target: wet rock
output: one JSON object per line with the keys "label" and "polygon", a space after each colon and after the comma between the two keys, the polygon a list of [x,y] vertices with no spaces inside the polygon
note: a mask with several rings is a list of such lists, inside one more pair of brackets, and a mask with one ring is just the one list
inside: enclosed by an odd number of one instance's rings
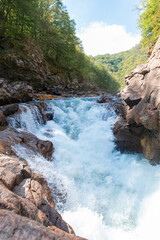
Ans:
{"label": "wet rock", "polygon": [[41,154],[42,156],[48,160],[51,160],[53,152],[54,152],[54,148],[52,142],[48,141],[41,140],[39,139],[34,135],[28,132],[23,131],[22,133],[21,131],[22,145],[22,146],[26,146],[25,147],[30,149]]}
{"label": "wet rock", "polygon": [[17,104],[9,104],[11,105],[7,105],[2,108],[3,113],[5,116],[9,116],[15,114],[19,109],[19,105]]}
{"label": "wet rock", "polygon": [[141,140],[141,144],[143,147],[143,152],[145,156],[145,157],[149,159],[151,164],[154,165],[157,163],[160,163],[160,132],[156,133],[158,132],[152,133],[154,132],[146,132],[146,134],[142,136]]}
{"label": "wet rock", "polygon": [[117,114],[121,113],[122,111],[121,98],[119,94],[115,95],[111,94],[108,94],[104,95],[97,100],[97,103],[108,103],[108,105],[106,105],[107,109],[111,109],[110,108],[114,109]]}
{"label": "wet rock", "polygon": [[55,227],[47,228],[36,222],[20,216],[12,212],[6,210],[2,210],[1,212],[0,210],[0,238],[3,239],[13,239],[26,240],[30,239],[35,240],[40,240],[38,239],[47,240],[85,240],[85,239],[66,233],[60,230]]}
{"label": "wet rock", "polygon": [[141,131],[143,131],[143,129],[139,129],[138,127],[135,127],[135,129],[129,126],[125,120],[121,117],[116,123],[113,131],[116,138],[115,140],[116,144],[116,148],[122,152],[135,152],[142,153],[143,151],[141,143],[141,140],[139,134],[141,134]]}
{"label": "wet rock", "polygon": [[49,94],[39,93],[35,95],[35,99],[38,100],[42,101],[47,100],[51,100],[55,98],[57,98],[57,96]]}
{"label": "wet rock", "polygon": [[6,126],[8,124],[5,116],[3,113],[4,112],[0,110],[0,126]]}
{"label": "wet rock", "polygon": [[34,135],[26,131],[23,131],[19,132],[16,130],[12,128],[8,128],[3,131],[0,132],[0,151],[5,154],[16,154],[11,146],[16,146],[14,145],[19,144],[29,150],[39,153],[45,158],[48,160],[51,160],[54,149],[52,142],[48,141],[44,141],[39,139]]}
{"label": "wet rock", "polygon": [[[135,152],[140,152],[141,147],[145,156],[153,163],[160,163],[160,112],[160,84],[159,86],[160,78],[160,38],[159,38],[149,59],[147,63],[139,66],[131,72],[131,74],[125,77],[126,85],[124,89],[121,94],[123,106],[122,107],[123,111],[122,115],[124,123],[124,125],[116,123],[114,131],[117,141],[116,139],[117,144],[121,144],[122,148],[135,149]],[[133,141],[135,133],[138,134],[137,144]],[[129,147],[124,138],[124,135],[128,139],[128,143],[133,144]],[[126,135],[132,132],[132,136]]]}
{"label": "wet rock", "polygon": [[60,229],[64,231],[69,233],[74,234],[74,232],[71,226],[64,221],[61,216],[56,210],[56,209],[51,207],[49,203],[45,200],[43,200],[42,205],[40,207],[41,210],[47,217],[52,224],[54,226],[55,226]]}
{"label": "wet rock", "polygon": [[45,118],[46,116],[47,121],[52,121],[54,117],[53,114],[54,113],[46,113]]}
{"label": "wet rock", "polygon": [[96,101],[99,103],[104,103],[111,102],[113,97],[114,97],[114,96],[110,94],[106,94],[108,95],[105,95],[101,97]]}
{"label": "wet rock", "polygon": [[34,104],[38,109],[40,113],[43,120],[43,124],[44,124],[48,121],[53,120],[54,116],[53,110],[50,108],[49,108],[48,104],[47,104],[44,102],[36,102],[38,103],[34,103]]}
{"label": "wet rock", "polygon": [[34,172],[33,179],[35,180],[41,185],[42,189],[42,193],[43,199],[46,199],[49,204],[50,204],[50,206],[54,208],[55,206],[54,200],[53,199],[52,194],[47,182],[42,175],[38,174],[35,174]]}

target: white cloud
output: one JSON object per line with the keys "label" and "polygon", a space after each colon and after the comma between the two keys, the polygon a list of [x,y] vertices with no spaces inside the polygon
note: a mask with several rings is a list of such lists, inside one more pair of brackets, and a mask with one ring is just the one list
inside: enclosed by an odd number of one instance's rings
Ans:
{"label": "white cloud", "polygon": [[95,23],[91,23],[88,27],[82,29],[77,35],[81,40],[84,48],[85,53],[88,55],[97,56],[95,55],[110,53],[110,54],[117,53],[119,52],[128,50],[140,42],[140,35],[135,35],[131,33],[127,33],[126,29],[124,26],[113,24],[115,25],[109,25],[103,22],[93,22]]}

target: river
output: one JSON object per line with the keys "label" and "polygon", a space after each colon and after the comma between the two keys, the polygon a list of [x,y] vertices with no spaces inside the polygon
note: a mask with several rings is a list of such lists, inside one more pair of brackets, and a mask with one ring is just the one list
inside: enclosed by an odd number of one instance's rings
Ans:
{"label": "river", "polygon": [[[53,161],[49,162],[40,156],[32,153],[18,145],[16,147],[16,151],[19,156],[25,158],[33,170],[43,174],[48,181],[55,199],[57,208],[61,213],[63,217],[73,228],[77,235],[93,240],[160,240],[160,167],[158,166],[151,166],[147,160],[142,155],[136,154],[123,154],[115,150],[114,137],[112,132],[112,128],[117,118],[116,114],[109,104],[98,104],[95,98],[69,98],[67,99],[58,99],[47,102],[49,111],[54,113],[54,120],[48,121],[46,125],[42,125],[37,120],[37,116],[41,119],[38,110],[29,108],[27,104],[21,104],[27,111],[23,111],[19,117],[22,129],[26,129],[34,134],[39,138],[45,140],[49,140],[53,142],[55,149],[53,156]],[[16,126],[15,119],[11,119],[11,126]]]}

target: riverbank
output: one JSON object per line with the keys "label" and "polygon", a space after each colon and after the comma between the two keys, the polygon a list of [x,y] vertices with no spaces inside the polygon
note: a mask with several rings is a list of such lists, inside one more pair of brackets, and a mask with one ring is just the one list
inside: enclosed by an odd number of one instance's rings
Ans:
{"label": "riverbank", "polygon": [[[1,211],[0,216],[2,220],[0,226],[0,238],[5,239],[12,238],[24,239],[28,240],[30,238],[35,240],[44,239],[58,239],[60,238],[65,240],[70,239],[76,240],[85,239],[76,236],[71,226],[68,225],[62,218],[55,208],[55,204],[53,199],[52,194],[47,182],[42,174],[38,174],[31,170],[26,160],[23,158],[18,157],[13,147],[19,145],[35,154],[40,154],[47,161],[53,161],[54,146],[52,142],[40,140],[33,133],[26,131],[18,131],[14,128],[7,126],[9,124],[10,118],[13,118],[26,111],[25,108],[20,108],[18,104],[12,104],[10,105],[2,106],[0,112],[1,116],[0,141],[0,207]],[[53,113],[47,113],[45,107],[45,103],[39,101],[36,108],[39,109],[39,115],[36,120],[44,124],[49,120],[53,119]],[[25,119],[30,125],[29,119]]]}
{"label": "riverbank", "polygon": [[[98,98],[61,98],[42,102],[38,102],[39,106],[34,102],[19,105],[19,111],[13,116],[9,116],[9,124],[11,129],[4,134],[3,138],[11,139],[6,137],[12,134],[12,140],[17,142],[13,146],[12,151],[21,159],[26,159],[32,171],[38,174],[42,173],[49,185],[56,207],[65,221],[71,225],[77,235],[90,240],[96,240],[117,239],[117,236],[122,239],[126,240],[131,239],[135,240],[150,239],[145,236],[157,235],[153,239],[158,240],[159,232],[159,228],[153,229],[159,221],[159,215],[155,218],[150,215],[149,201],[152,207],[152,213],[156,214],[158,209],[159,195],[160,171],[159,166],[152,167],[143,155],[124,153],[116,150],[114,140],[112,129],[117,116],[113,107],[115,104],[116,99],[109,96],[105,103],[97,103]],[[47,156],[48,160],[45,157],[45,149],[51,148],[53,143],[54,148],[53,159]],[[40,111],[42,108],[48,110],[45,112]],[[46,113],[47,113],[50,120],[46,120]],[[150,228],[146,227],[149,221]],[[11,150],[7,148],[8,153]],[[53,113],[52,117],[49,113]],[[37,153],[39,150],[41,154]]]}
{"label": "riverbank", "polygon": [[115,125],[114,132],[116,139],[117,148],[122,151],[134,152],[143,153],[146,158],[149,159],[150,163],[154,165],[155,164],[160,163],[160,113],[159,115],[160,107],[160,87],[159,83],[160,79],[160,63],[159,59],[160,53],[160,38],[159,38],[147,63],[141,65],[132,71],[130,75],[126,76],[125,80],[126,82],[126,86],[121,94],[122,100],[122,110],[120,118]]}

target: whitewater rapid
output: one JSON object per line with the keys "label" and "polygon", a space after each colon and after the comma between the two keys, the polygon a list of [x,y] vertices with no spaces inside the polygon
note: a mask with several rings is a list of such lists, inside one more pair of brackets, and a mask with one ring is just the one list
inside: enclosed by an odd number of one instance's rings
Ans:
{"label": "whitewater rapid", "polygon": [[[47,102],[49,111],[54,113],[54,121],[48,121],[46,125],[42,124],[41,117],[36,107],[30,108],[25,104],[21,105],[27,110],[21,113],[18,119],[11,119],[11,125],[14,127],[20,127],[33,133],[39,138],[45,140],[49,140],[53,142],[55,149],[53,156],[53,161],[49,162],[37,154],[32,153],[18,145],[16,147],[17,154],[27,160],[32,169],[43,174],[48,181],[55,199],[57,208],[61,213],[63,217],[73,228],[77,235],[92,240],[159,240],[160,238],[160,166],[151,166],[147,160],[141,155],[135,154],[122,154],[115,150],[114,137],[112,131],[113,125],[117,118],[113,109],[107,104],[98,104],[94,98],[72,98],[70,99],[58,99]],[[21,122],[20,126],[17,126],[17,121]]]}

